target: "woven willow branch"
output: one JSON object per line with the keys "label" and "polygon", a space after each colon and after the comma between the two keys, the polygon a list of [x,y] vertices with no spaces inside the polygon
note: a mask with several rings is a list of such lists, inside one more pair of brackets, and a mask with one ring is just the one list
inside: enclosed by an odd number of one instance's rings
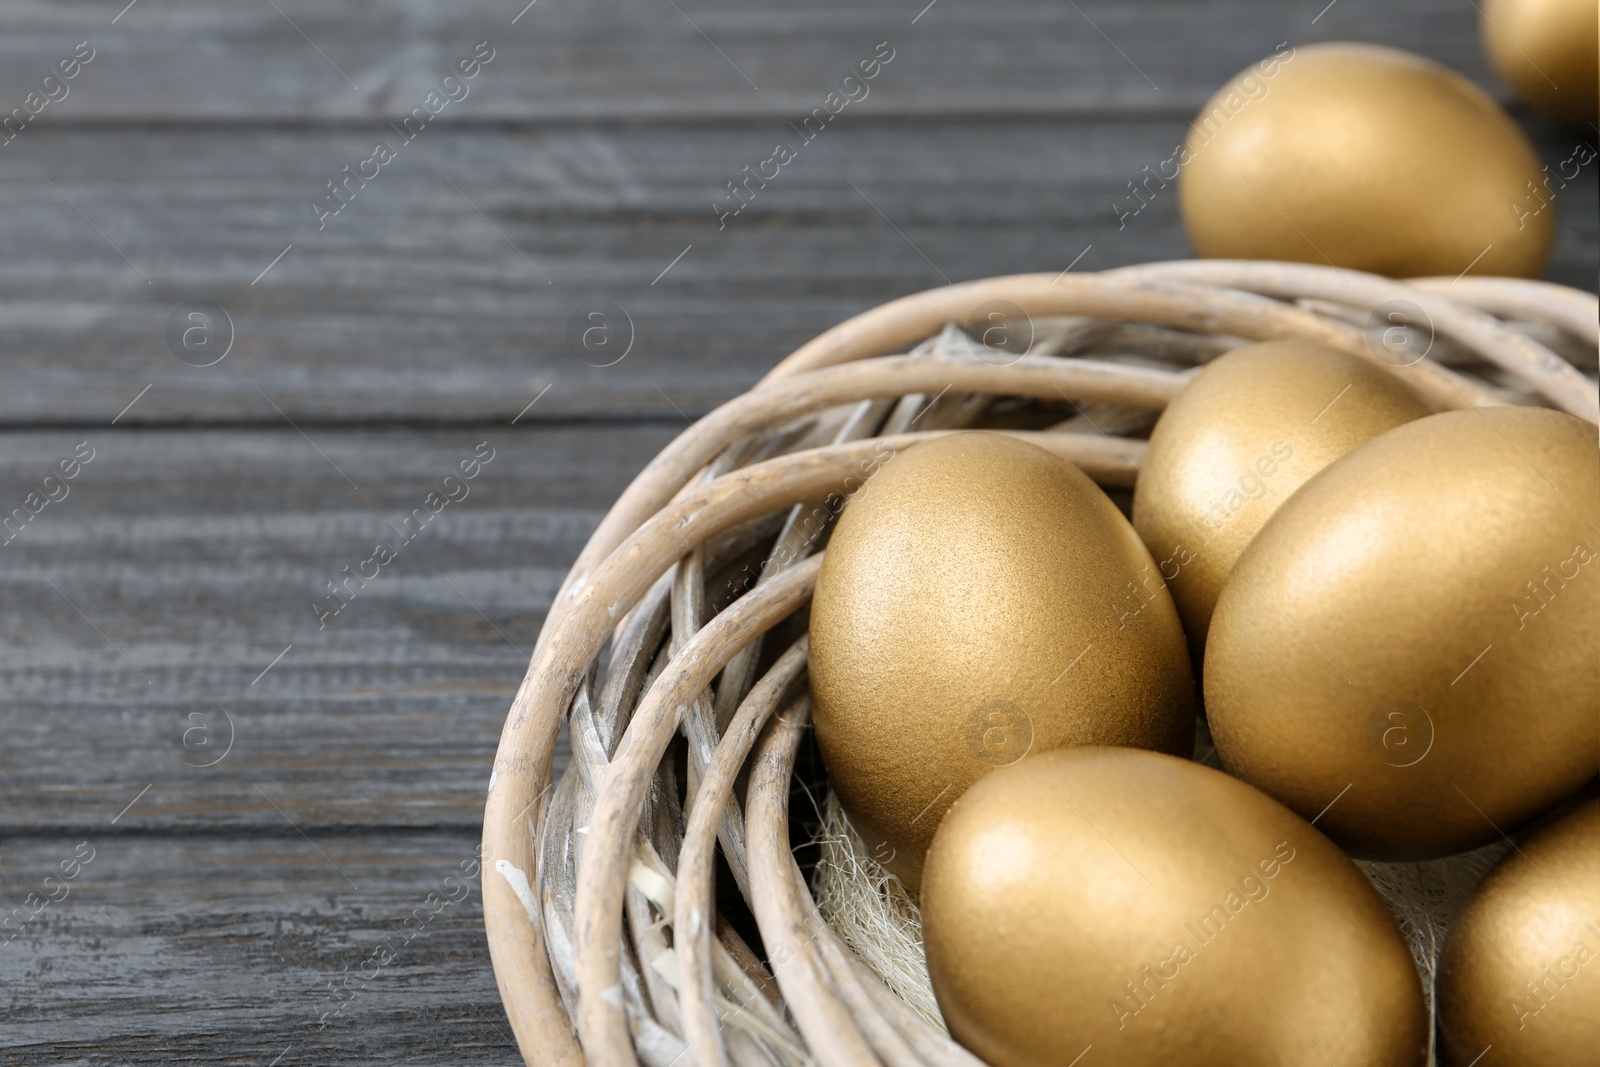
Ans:
{"label": "woven willow branch", "polygon": [[[929,437],[976,424],[1002,428],[1022,403],[1041,411],[1070,403],[1073,416],[1043,430],[1006,430],[1075,462],[1104,486],[1132,486],[1154,418],[1205,360],[1248,341],[1299,336],[1376,361],[1365,324],[1380,306],[1403,300],[1448,349],[1450,368],[1430,359],[1397,370],[1440,409],[1504,402],[1490,381],[1510,382],[1592,421],[1600,417],[1594,382],[1524,330],[1555,328],[1592,347],[1600,333],[1594,296],[1536,282],[1474,278],[1402,281],[1302,265],[1212,261],[1156,264],[1096,275],[1024,275],[949,286],[888,303],[829,330],[785,359],[755,388],[703,418],[660,453],[621,495],[575,563],[554,603],[502,734],[485,813],[485,920],[502,999],[528,1064],[672,1067],[980,1067],[978,1061],[894,995],[822,919],[790,850],[788,801],[794,760],[808,717],[805,636],[788,633],[781,655],[763,657],[764,636],[808,603],[829,521],[873,463]],[[956,328],[989,301],[1007,301],[1033,319],[1034,343],[1023,356],[986,349]],[[758,924],[771,972],[721,915],[713,878],[719,854]],[[556,745],[566,725],[573,758],[559,785],[551,781]]]}

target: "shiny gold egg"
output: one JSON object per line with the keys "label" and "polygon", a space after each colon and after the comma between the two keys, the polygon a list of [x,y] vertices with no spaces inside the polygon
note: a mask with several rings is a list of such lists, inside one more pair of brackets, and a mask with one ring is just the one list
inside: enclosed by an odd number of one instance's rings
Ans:
{"label": "shiny gold egg", "polygon": [[1453,920],[1438,974],[1441,1062],[1446,1067],[1466,1067],[1474,1063],[1496,1067],[1589,1067],[1600,1057],[1600,800],[1590,799],[1538,831],[1502,861]]}
{"label": "shiny gold egg", "polygon": [[1134,495],[1132,521],[1169,585],[1194,654],[1201,652],[1217,596],[1240,553],[1271,514],[1309,477],[1361,444],[1398,425],[1431,413],[1426,404],[1399,377],[1371,362],[1305,341],[1280,339],[1232,350],[1208,364],[1164,412],[1153,431]]}
{"label": "shiny gold egg", "polygon": [[1194,245],[1204,257],[1277,259],[1353,268],[1393,276],[1480,274],[1541,276],[1554,237],[1554,211],[1518,214],[1512,209],[1542,177],[1540,161],[1523,133],[1492,99],[1461,76],[1422,57],[1380,46],[1331,42],[1283,50],[1239,74],[1208,102],[1192,124],[1185,144],[1173,162],[1183,217]]}
{"label": "shiny gold egg", "polygon": [[1194,739],[1194,691],[1182,630],[1168,593],[1136,533],[1104,493],[1071,463],[1029,443],[997,433],[953,434],[913,446],[883,462],[844,510],[827,550],[812,604],[810,666],[815,732],[834,790],[877,856],[914,891],[927,845],[949,805],[982,776],[1031,752],[1084,744],[1142,746],[1189,754]]}
{"label": "shiny gold egg", "polygon": [[1217,603],[1205,649],[1204,690],[1211,731],[1225,768],[1283,801],[1353,852],[1398,860],[1440,856],[1487,843],[1551,806],[1596,774],[1600,739],[1600,460],[1594,424],[1546,409],[1509,407],[1447,412],[1405,424],[1360,447],[1313,477],[1270,518],[1241,556]]}
{"label": "shiny gold egg", "polygon": [[1548,116],[1576,124],[1598,121],[1600,50],[1600,6],[1593,0],[1486,0],[1481,8],[1481,37],[1486,51],[1498,74],[1520,98]]}
{"label": "shiny gold egg", "polygon": [[1075,748],[1030,757],[977,783],[949,812],[929,851],[923,878],[922,919],[930,977],[950,1033],[992,1067],[1064,1067],[1069,1064],[1211,1067],[1417,1067],[1426,1060],[1427,1029],[1421,987],[1409,952],[1380,896],[1349,859],[1311,825],[1256,789],[1192,761],[1131,749]]}

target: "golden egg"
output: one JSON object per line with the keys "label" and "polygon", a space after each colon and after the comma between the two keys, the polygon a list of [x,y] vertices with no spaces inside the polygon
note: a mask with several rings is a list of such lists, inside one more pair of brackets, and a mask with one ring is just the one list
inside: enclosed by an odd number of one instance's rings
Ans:
{"label": "golden egg", "polygon": [[1235,349],[1210,362],[1168,407],[1153,430],[1133,500],[1133,523],[1169,584],[1193,652],[1199,655],[1216,600],[1237,558],[1268,517],[1310,476],[1359,445],[1400,424],[1430,414],[1427,406],[1401,379],[1373,363],[1305,341],[1279,339]]}
{"label": "golden egg", "polygon": [[1600,30],[1600,6],[1593,0],[1484,0],[1480,30],[1483,44],[1496,71],[1521,99],[1551,117],[1577,124],[1597,121],[1597,82],[1600,78],[1600,49],[1596,43]]}
{"label": "golden egg", "polygon": [[[1600,800],[1590,799],[1538,831],[1502,861],[1454,919],[1440,964],[1438,981],[1441,1063],[1447,1067],[1466,1067],[1475,1062],[1494,1067],[1590,1067],[1600,1055]],[[1491,1045],[1492,1055],[1478,1060]]]}
{"label": "golden egg", "polygon": [[1194,694],[1189,662],[1175,608],[1138,536],[1105,494],[1072,464],[1032,444],[995,433],[960,433],[917,444],[883,463],[844,510],[827,550],[811,610],[810,678],[816,735],[834,789],[874,853],[914,891],[928,843],[949,805],[982,776],[1031,752],[1084,744],[1142,746],[1189,754],[1194,740]]}
{"label": "golden egg", "polygon": [[1331,838],[1357,853],[1399,860],[1438,856],[1485,844],[1551,806],[1596,774],[1600,734],[1600,467],[1594,424],[1546,409],[1507,407],[1448,412],[1408,423],[1362,446],[1313,477],[1268,520],[1238,561],[1217,604],[1205,649],[1204,688],[1211,731],[1225,767],[1317,823]]}
{"label": "golden egg", "polygon": [[938,1003],[953,1036],[992,1067],[1065,1067],[1069,1064],[1217,1067],[1417,1067],[1426,1060],[1427,1029],[1421,986],[1409,952],[1381,898],[1352,862],[1317,830],[1257,789],[1192,761],[1132,749],[1074,748],[1031,757],[979,781],[949,812],[930,849],[923,877],[922,914],[928,965]]}
{"label": "golden egg", "polygon": [[1409,53],[1373,45],[1330,43],[1283,50],[1239,74],[1203,107],[1173,163],[1183,217],[1194,245],[1203,257],[1276,259],[1347,267],[1396,277],[1474,274],[1541,276],[1554,236],[1554,210],[1519,215],[1512,209],[1542,177],[1540,161],[1523,133],[1488,95],[1445,67]]}

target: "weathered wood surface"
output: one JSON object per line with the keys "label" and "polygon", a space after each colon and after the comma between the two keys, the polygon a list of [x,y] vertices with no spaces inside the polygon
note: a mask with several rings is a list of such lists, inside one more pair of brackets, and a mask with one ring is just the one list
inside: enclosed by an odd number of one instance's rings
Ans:
{"label": "weathered wood surface", "polygon": [[[1166,158],[1197,105],[1226,77],[1279,42],[1344,37],[1391,42],[1441,59],[1489,87],[1471,7],[1452,0],[1283,4],[1252,0],[1026,2],[670,4],[649,0],[373,0],[369,4],[23,1],[0,5],[0,115],[19,105],[49,67],[87,39],[97,51],[70,89],[0,151],[0,520],[41,491],[48,468],[87,441],[96,457],[0,554],[0,1064],[515,1063],[484,947],[477,893],[441,909],[325,1028],[330,982],[343,984],[472,853],[499,724],[555,585],[612,498],[691,415],[734,395],[805,338],[870,305],[950,279],[1067,267],[1094,269],[1189,254],[1170,194],[1119,226],[1111,203],[1144,166]],[[319,231],[308,202],[485,39],[497,51],[470,88]],[[882,40],[896,51],[872,86],[720,231],[712,202]],[[310,605],[485,440],[496,458],[321,631]],[[1554,279],[1594,289],[1600,216],[1593,166],[1563,193]],[[190,300],[223,304],[235,320],[235,347],[214,367],[185,366],[168,348],[167,318]],[[620,364],[568,345],[567,322],[580,303],[604,297],[629,312],[636,344]],[[85,840],[97,851],[70,889],[11,934],[4,923]],[[1566,159],[1574,134],[1529,122],[1546,159]]]}
{"label": "weathered wood surface", "polygon": [[308,0],[219,4],[193,0],[118,0],[12,3],[0,49],[0,93],[20,99],[54,62],[86,38],[98,52],[52,120],[301,119],[390,117],[408,113],[478,41],[489,41],[496,54],[460,105],[464,115],[505,120],[642,117],[697,120],[756,115],[788,118],[815,108],[833,83],[884,39],[896,47],[895,61],[862,104],[885,114],[1192,111],[1227,77],[1284,41],[1348,38],[1385,41],[1446,60],[1475,78],[1486,75],[1472,10],[1454,0],[1415,0],[1382,6],[1369,0],[1340,0],[1317,18],[1326,1],[1280,3],[1263,0],[1085,0],[1071,4],[1045,0],[856,0],[662,3],[657,0],[431,0],[375,0],[355,5]]}
{"label": "weathered wood surface", "polygon": [[[0,261],[8,292],[0,323],[15,345],[0,398],[0,419],[108,421],[147,384],[156,384],[121,420],[281,420],[266,398],[297,420],[512,418],[547,383],[554,386],[529,418],[701,412],[749,387],[771,364],[831,324],[885,300],[954,279],[1064,267],[1091,242],[1083,266],[1109,266],[1187,254],[1167,197],[1119,230],[1110,200],[1126,175],[1169,154],[1180,123],[1084,123],[1069,131],[1056,122],[844,123],[842,117],[722,230],[711,206],[723,182],[770,154],[783,124],[580,126],[511,131],[426,131],[319,232],[306,202],[330,178],[371,151],[367,131],[73,131],[51,135],[11,161],[17,255]],[[187,367],[170,352],[163,333],[173,307],[193,299],[226,306],[237,330],[233,351],[212,368]],[[567,320],[583,301],[610,298],[630,316],[635,340],[625,359],[568,345]],[[129,267],[59,195],[64,192],[139,268]],[[294,248],[253,287],[249,282],[292,242]],[[120,163],[113,171],[95,169],[108,149]],[[626,348],[624,324],[611,345]]]}
{"label": "weathered wood surface", "polygon": [[[0,594],[12,609],[0,670],[7,726],[0,752],[0,807],[5,827],[87,832],[153,783],[127,820],[138,829],[277,831],[289,817],[303,827],[476,827],[499,728],[550,599],[587,534],[636,470],[683,428],[680,422],[606,429],[496,425],[433,431],[311,429],[308,440],[292,429],[156,431],[113,428],[8,435],[0,464],[0,497],[8,509],[38,486],[46,470],[83,441],[95,452],[60,502],[52,502],[0,551]],[[427,497],[486,441],[493,457],[435,516],[427,510]],[[360,574],[379,541],[394,547],[396,557],[363,587]],[[330,609],[329,581],[341,586],[349,602],[320,626],[313,604]]]}
{"label": "weathered wood surface", "polygon": [[[1113,205],[1143,168],[1167,159],[1182,136],[1184,118],[867,121],[845,113],[722,229],[712,206],[725,182],[770,154],[776,138],[800,141],[780,123],[568,125],[522,129],[426,130],[319,231],[307,201],[344,166],[367,158],[373,134],[362,129],[112,129],[49,131],[0,151],[10,201],[0,233],[0,333],[7,349],[0,423],[107,422],[151,385],[118,424],[195,420],[273,422],[302,421],[511,419],[545,385],[553,386],[529,419],[699,413],[744,390],[782,356],[835,322],[895,297],[950,281],[1019,272],[1096,269],[1191,255],[1170,189],[1121,222]],[[1600,199],[1591,165],[1556,200],[1564,222],[1551,278],[1593,287]],[[197,300],[227,308],[236,337],[226,359],[203,369],[179,362],[166,339],[169,315]],[[582,349],[569,327],[596,298],[614,302],[609,348]],[[1554,162],[1571,153],[1570,134],[1549,132],[1543,151]]]}
{"label": "weathered wood surface", "polygon": [[[30,893],[55,896],[11,936],[0,928],[0,975],[4,976],[0,1063],[31,1067],[125,1067],[129,1064],[248,1065],[252,1067],[372,1063],[510,1065],[519,1063],[487,962],[474,860],[480,837],[474,829],[300,835],[288,826],[257,834],[150,835],[136,831],[137,806],[114,827],[105,818],[80,832],[9,837],[4,844],[8,911]],[[70,881],[62,878],[61,863],[92,854]]]}

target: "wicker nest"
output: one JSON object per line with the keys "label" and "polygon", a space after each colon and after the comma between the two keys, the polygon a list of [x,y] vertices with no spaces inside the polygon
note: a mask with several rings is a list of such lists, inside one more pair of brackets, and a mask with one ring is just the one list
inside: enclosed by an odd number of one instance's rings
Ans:
{"label": "wicker nest", "polygon": [[[1156,264],[1096,274],[1020,275],[956,285],[897,300],[836,326],[786,358],[758,386],[693,424],[644,469],[601,522],[559,591],[503,730],[485,811],[483,904],[492,957],[506,1011],[528,1064],[621,1067],[797,1067],[802,1064],[978,1067],[980,1062],[946,1036],[921,976],[914,904],[863,860],[836,808],[828,806],[818,883],[835,923],[821,912],[791,846],[790,787],[809,716],[804,619],[830,521],[876,456],[958,428],[982,427],[1019,435],[1075,463],[1115,495],[1134,485],[1150,425],[1201,363],[1242,343],[1297,336],[1390,365],[1440,409],[1507,403],[1544,404],[1600,422],[1596,390],[1597,298],[1538,282],[1484,278],[1392,280],[1350,271],[1279,263],[1209,261]],[[1421,889],[1423,917],[1408,930],[1425,970],[1440,928]],[[1427,877],[1396,871],[1373,877],[1394,902]],[[753,915],[763,949],[759,955],[724,916]],[[565,724],[573,757],[557,784],[554,757]],[[718,852],[725,863],[723,898],[717,896]]]}

